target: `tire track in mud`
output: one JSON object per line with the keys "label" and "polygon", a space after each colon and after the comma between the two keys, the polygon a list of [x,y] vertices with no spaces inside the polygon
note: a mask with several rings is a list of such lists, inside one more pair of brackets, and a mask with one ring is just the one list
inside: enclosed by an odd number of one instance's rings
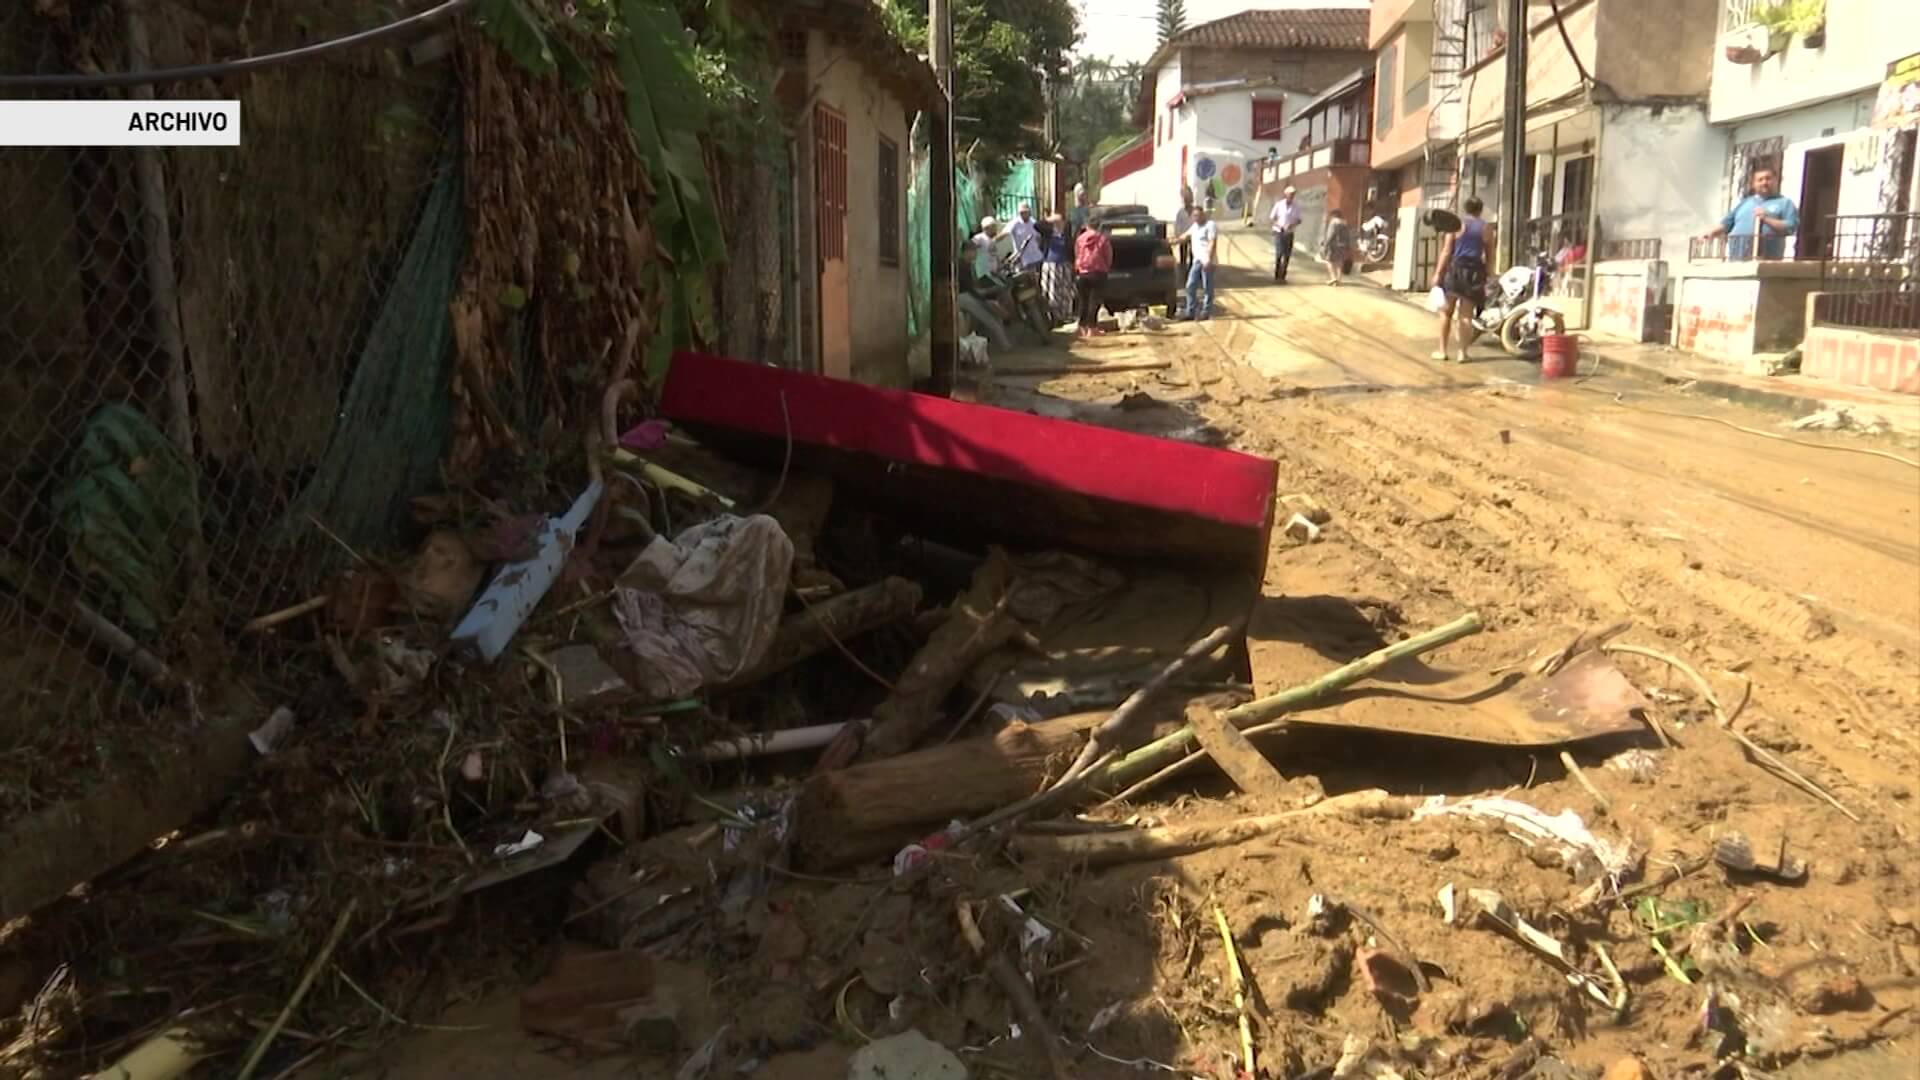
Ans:
{"label": "tire track in mud", "polygon": [[[1916,743],[1889,728],[1913,712],[1910,653],[1888,639],[1887,629],[1850,620],[1844,630],[1801,598],[1721,566],[1707,567],[1671,548],[1651,546],[1645,531],[1606,507],[1590,507],[1550,457],[1585,452],[1565,415],[1500,400],[1491,386],[1475,390],[1476,407],[1393,394],[1357,407],[1310,399],[1291,409],[1256,399],[1235,409],[1247,439],[1279,460],[1286,490],[1310,490],[1339,514],[1344,533],[1388,578],[1415,591],[1441,591],[1472,600],[1492,617],[1571,611],[1589,619],[1617,611],[1650,630],[1738,653],[1759,646],[1774,659],[1763,693],[1780,712],[1790,712],[1823,765],[1841,759],[1856,782],[1900,773],[1869,756],[1893,743],[1909,759]],[[1809,667],[1844,686],[1862,683],[1880,687],[1878,717],[1865,707],[1848,709],[1804,675]],[[1777,508],[1685,475],[1663,476],[1642,467],[1640,474],[1685,485],[1752,511],[1782,517]],[[1241,365],[1262,334],[1232,334],[1193,346],[1217,351],[1223,366]],[[1525,430],[1551,450],[1548,455],[1498,442],[1495,430]],[[1867,535],[1848,538],[1887,558],[1904,554]]]}

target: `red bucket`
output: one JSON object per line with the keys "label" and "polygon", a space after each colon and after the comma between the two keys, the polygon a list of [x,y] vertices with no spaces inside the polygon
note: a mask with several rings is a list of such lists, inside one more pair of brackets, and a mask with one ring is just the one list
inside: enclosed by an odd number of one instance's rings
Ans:
{"label": "red bucket", "polygon": [[1562,334],[1550,334],[1541,336],[1541,379],[1554,379],[1570,377],[1576,374],[1579,360],[1578,340],[1574,335]]}

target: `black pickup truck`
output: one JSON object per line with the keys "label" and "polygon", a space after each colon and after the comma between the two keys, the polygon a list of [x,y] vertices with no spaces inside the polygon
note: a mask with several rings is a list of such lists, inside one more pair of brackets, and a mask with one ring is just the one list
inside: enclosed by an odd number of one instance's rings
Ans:
{"label": "black pickup truck", "polygon": [[1104,306],[1114,312],[1164,304],[1166,317],[1175,317],[1181,306],[1177,260],[1170,244],[1171,223],[1153,217],[1144,205],[1094,206],[1089,215],[1090,222],[1108,236],[1113,252],[1112,266],[1102,291]]}

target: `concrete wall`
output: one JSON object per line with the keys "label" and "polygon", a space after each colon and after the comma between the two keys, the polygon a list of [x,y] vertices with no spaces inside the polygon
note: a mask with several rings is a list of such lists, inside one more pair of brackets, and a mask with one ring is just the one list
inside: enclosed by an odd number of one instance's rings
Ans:
{"label": "concrete wall", "polygon": [[[1571,95],[1583,86],[1579,69],[1569,55],[1551,18],[1542,23],[1536,20],[1530,38],[1527,71],[1528,102],[1530,107]],[[1468,83],[1466,121],[1469,131],[1478,133],[1487,127],[1496,127],[1504,111],[1505,50],[1477,67],[1470,67],[1463,78]],[[1587,70],[1603,80],[1608,77],[1597,68],[1596,31],[1598,9],[1605,5],[1650,8],[1652,0],[1606,0],[1586,3],[1577,8],[1562,7],[1567,33]],[[1645,19],[1646,26],[1659,25],[1665,19]],[[1643,29],[1635,41],[1654,36]],[[1666,0],[1661,7],[1677,6]]]}
{"label": "concrete wall", "polygon": [[1908,335],[1815,325],[1808,328],[1803,344],[1802,375],[1845,384],[1908,394],[1920,394],[1920,339]]}
{"label": "concrete wall", "polygon": [[[1403,113],[1402,109],[1409,52],[1419,52],[1414,40],[1425,37],[1430,43],[1431,24],[1412,24],[1392,34],[1383,45],[1376,62],[1376,87],[1382,82],[1391,80],[1393,113],[1389,118],[1375,114],[1371,157],[1376,166],[1390,168],[1423,154],[1426,148],[1433,100],[1411,113]],[[1389,48],[1393,51],[1390,57],[1385,51]]]}
{"label": "concrete wall", "polygon": [[1819,289],[1818,265],[1786,263],[1730,263],[1726,264],[1693,264],[1683,269],[1675,287],[1673,342],[1674,346],[1727,360],[1741,361],[1758,353],[1785,352],[1800,344],[1804,336],[1807,298]]}
{"label": "concrete wall", "polygon": [[1661,260],[1616,260],[1597,263],[1594,267],[1593,309],[1592,328],[1594,332],[1634,342],[1664,341],[1667,328],[1661,314],[1667,291],[1667,267]]}
{"label": "concrete wall", "polygon": [[1728,152],[1727,133],[1708,124],[1704,107],[1683,105],[1670,107],[1604,106],[1595,177],[1595,193],[1602,245],[1609,239],[1661,239],[1663,256],[1670,261],[1686,258],[1689,238],[1711,228],[1725,212],[1715,179],[1724,169]]}
{"label": "concrete wall", "polygon": [[1433,0],[1373,0],[1370,6],[1369,25],[1369,46],[1377,51],[1387,38],[1408,24],[1430,26],[1433,13]]}
{"label": "concrete wall", "polygon": [[[907,322],[908,282],[905,266],[905,218],[909,121],[904,106],[877,82],[860,63],[857,53],[832,43],[816,30],[810,50],[811,77],[819,102],[844,114],[848,125],[848,187],[847,244],[851,377],[857,382],[902,387],[909,383]],[[877,217],[879,137],[891,139],[900,154],[897,233],[901,258],[892,265],[882,264],[879,251],[880,224]]]}
{"label": "concrete wall", "polygon": [[[1592,5],[1597,31],[1597,66],[1590,69],[1625,101],[1672,97],[1693,97],[1707,94],[1711,81],[1721,3],[1702,0],[1596,0]],[[1855,0],[1830,0],[1836,4]],[[1555,45],[1549,37],[1547,47]]]}
{"label": "concrete wall", "polygon": [[1366,50],[1330,50],[1185,48],[1180,53],[1185,82],[1190,86],[1234,79],[1275,79],[1282,87],[1318,92],[1372,62],[1372,53]]}
{"label": "concrete wall", "polygon": [[1826,38],[1823,47],[1813,50],[1797,39],[1779,54],[1756,65],[1738,65],[1726,59],[1724,48],[1716,48],[1712,55],[1711,117],[1714,123],[1731,123],[1854,93],[1876,86],[1884,77],[1888,64],[1920,48],[1913,30],[1915,15],[1912,0],[1828,0]]}

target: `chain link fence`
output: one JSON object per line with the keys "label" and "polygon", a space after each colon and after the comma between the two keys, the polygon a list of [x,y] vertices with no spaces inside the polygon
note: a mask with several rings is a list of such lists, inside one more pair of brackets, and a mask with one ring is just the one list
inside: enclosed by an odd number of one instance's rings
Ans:
{"label": "chain link fence", "polygon": [[[459,137],[450,63],[415,63],[401,47],[364,49],[236,78],[159,86],[159,98],[241,100],[244,145],[231,149],[0,149],[0,459],[0,821],[40,809],[189,719],[189,687],[240,665],[270,675],[285,658],[244,624],[309,596],[347,548],[391,542],[404,519],[408,491],[431,479],[446,438],[446,310],[460,258]],[[199,63],[268,43],[319,39],[365,27],[363,4],[250,4],[240,23],[161,3],[147,10],[154,67]],[[15,5],[0,17],[0,71],[124,70],[126,15],[118,5]]]}

